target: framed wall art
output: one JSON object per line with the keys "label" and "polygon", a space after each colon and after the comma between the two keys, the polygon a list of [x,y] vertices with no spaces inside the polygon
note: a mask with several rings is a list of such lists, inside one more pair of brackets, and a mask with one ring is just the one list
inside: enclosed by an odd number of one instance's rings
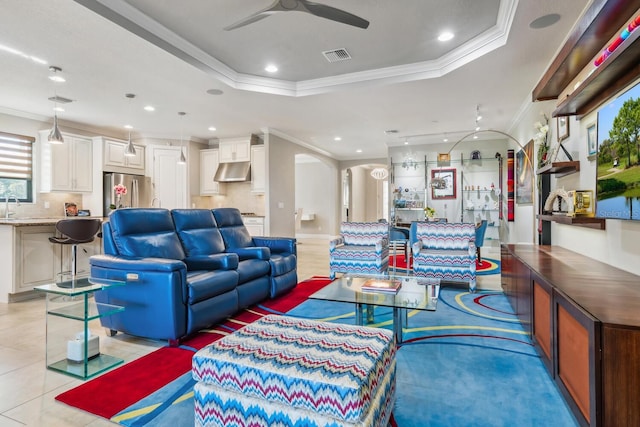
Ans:
{"label": "framed wall art", "polygon": [[433,200],[452,199],[456,199],[456,169],[438,169],[431,171],[431,180],[432,198]]}
{"label": "framed wall art", "polygon": [[565,139],[569,137],[569,117],[558,117],[557,120],[557,136],[558,142],[562,141]]}
{"label": "framed wall art", "polygon": [[516,153],[516,189],[515,200],[517,204],[529,204],[533,203],[533,171],[531,166],[533,159],[534,140],[530,140],[524,147],[524,149],[520,150]]}

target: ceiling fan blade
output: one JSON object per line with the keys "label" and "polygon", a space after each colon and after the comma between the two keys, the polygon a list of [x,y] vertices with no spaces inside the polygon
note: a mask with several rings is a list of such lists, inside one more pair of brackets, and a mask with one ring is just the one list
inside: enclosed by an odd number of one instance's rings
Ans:
{"label": "ceiling fan blade", "polygon": [[269,17],[270,13],[259,12],[254,14],[239,21],[224,28],[225,31],[228,31],[245,26],[263,19]]}
{"label": "ceiling fan blade", "polygon": [[317,16],[331,20],[360,28],[365,29],[369,27],[369,21],[345,11],[333,7],[304,0],[298,0],[308,11],[310,13]]}
{"label": "ceiling fan blade", "polygon": [[239,21],[224,28],[225,31],[228,31],[245,26],[263,19],[266,18],[272,14],[284,10],[281,5],[279,0],[275,0],[270,6],[251,15]]}

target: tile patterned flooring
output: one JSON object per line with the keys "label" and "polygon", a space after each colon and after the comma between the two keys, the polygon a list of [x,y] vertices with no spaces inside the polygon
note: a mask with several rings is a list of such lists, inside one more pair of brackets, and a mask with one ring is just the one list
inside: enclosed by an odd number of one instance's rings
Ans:
{"label": "tile patterned flooring", "polygon": [[[115,425],[109,421],[54,401],[54,396],[79,385],[82,381],[45,369],[45,304],[43,298],[32,300],[7,304],[0,303],[0,427],[29,426],[89,426],[93,427]],[[98,322],[92,322],[92,332],[100,336],[102,350],[106,353],[122,358],[127,362],[138,358],[166,344],[165,343],[119,334],[114,337],[106,337]],[[328,276],[328,241],[324,239],[299,239],[298,253],[299,257],[298,266],[299,281],[315,275]],[[500,275],[478,276],[478,288],[483,289],[500,289]],[[482,255],[491,258],[499,258],[499,248],[485,247]]]}

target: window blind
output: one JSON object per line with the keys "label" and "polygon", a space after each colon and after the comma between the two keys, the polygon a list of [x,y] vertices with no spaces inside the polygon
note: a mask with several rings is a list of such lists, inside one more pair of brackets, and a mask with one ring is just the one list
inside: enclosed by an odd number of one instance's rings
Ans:
{"label": "window blind", "polygon": [[30,137],[0,132],[0,178],[21,179],[32,180],[32,160],[33,144],[35,139]]}

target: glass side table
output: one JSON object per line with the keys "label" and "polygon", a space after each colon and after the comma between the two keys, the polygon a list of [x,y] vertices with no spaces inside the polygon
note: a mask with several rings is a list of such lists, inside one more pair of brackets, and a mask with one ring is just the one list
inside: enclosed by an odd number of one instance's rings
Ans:
{"label": "glass side table", "polygon": [[122,359],[101,353],[98,336],[90,333],[88,322],[123,311],[124,307],[100,303],[96,303],[93,297],[93,293],[112,286],[124,286],[127,282],[104,279],[88,278],[80,278],[35,287],[34,290],[46,293],[46,364],[48,369],[66,374],[81,379],[88,379],[124,362]]}

